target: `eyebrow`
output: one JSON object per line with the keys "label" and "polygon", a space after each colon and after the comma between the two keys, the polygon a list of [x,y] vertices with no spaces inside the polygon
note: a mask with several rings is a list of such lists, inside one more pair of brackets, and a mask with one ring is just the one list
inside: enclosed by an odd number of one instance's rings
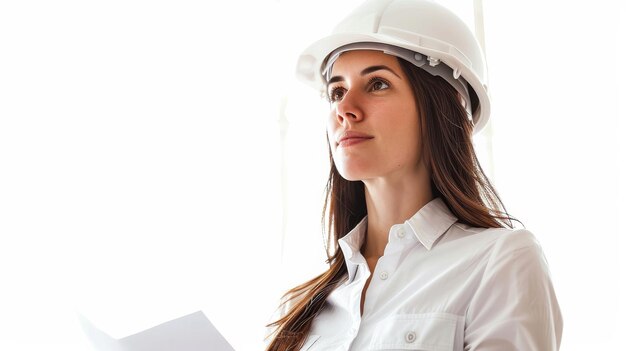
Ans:
{"label": "eyebrow", "polygon": [[[361,71],[360,75],[362,76],[380,70],[386,70],[390,72],[396,76],[401,79],[401,77],[397,74],[390,68],[388,66],[382,65],[378,65],[374,66],[371,66],[366,68]],[[341,76],[334,76],[328,81],[327,85],[337,82],[346,80]]]}

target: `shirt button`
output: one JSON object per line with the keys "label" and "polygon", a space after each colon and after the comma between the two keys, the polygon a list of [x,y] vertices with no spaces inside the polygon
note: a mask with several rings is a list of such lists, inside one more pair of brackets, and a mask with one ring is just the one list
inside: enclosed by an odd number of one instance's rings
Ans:
{"label": "shirt button", "polygon": [[416,337],[415,332],[411,331],[405,335],[405,341],[408,343],[413,343],[415,341]]}
{"label": "shirt button", "polygon": [[399,238],[403,238],[405,235],[406,234],[404,229],[401,228],[397,231],[396,236]]}
{"label": "shirt button", "polygon": [[389,275],[388,274],[386,271],[382,271],[384,272],[381,272],[379,276],[381,278],[379,279],[385,280],[387,279]]}

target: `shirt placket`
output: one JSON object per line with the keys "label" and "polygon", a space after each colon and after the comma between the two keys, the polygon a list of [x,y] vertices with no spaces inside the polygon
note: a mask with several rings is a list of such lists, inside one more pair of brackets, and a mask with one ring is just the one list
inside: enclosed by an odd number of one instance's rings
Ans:
{"label": "shirt placket", "polygon": [[[390,231],[388,243],[384,251],[384,255],[380,257],[375,268],[366,294],[366,298],[363,311],[363,318],[360,314],[360,299],[364,284],[370,274],[364,274],[363,280],[359,289],[355,289],[356,292],[353,297],[353,315],[358,321],[351,331],[354,335],[351,339],[350,345],[358,345],[352,341],[357,337],[361,324],[366,321],[368,312],[374,309],[385,292],[389,283],[393,278],[397,270],[401,254],[408,246],[410,239],[407,228],[403,224],[393,226]],[[364,270],[364,273],[370,273],[366,263],[358,268]]]}
{"label": "shirt placket", "polygon": [[365,260],[359,251],[351,258],[351,262],[357,266],[354,272],[354,278],[351,284],[354,284],[347,297],[349,300],[348,304],[349,314],[351,316],[350,325],[344,337],[345,342],[334,347],[339,351],[348,351],[359,332],[361,322],[360,309],[360,294],[370,274]]}

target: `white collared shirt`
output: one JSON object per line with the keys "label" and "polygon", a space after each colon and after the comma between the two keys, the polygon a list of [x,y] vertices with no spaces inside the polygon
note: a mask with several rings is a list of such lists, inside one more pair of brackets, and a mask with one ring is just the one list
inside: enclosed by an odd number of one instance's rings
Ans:
{"label": "white collared shirt", "polygon": [[[338,242],[346,260],[348,279],[330,294],[325,307],[315,319],[302,350],[367,350],[506,351],[510,350],[539,351],[559,350],[562,330],[562,318],[550,278],[549,269],[541,248],[533,234],[526,230],[474,228],[459,222],[441,199],[435,198],[404,223],[392,226],[384,253],[372,274],[360,250],[367,228],[367,217]],[[374,275],[367,290],[362,317],[360,311],[361,293],[369,275]]]}

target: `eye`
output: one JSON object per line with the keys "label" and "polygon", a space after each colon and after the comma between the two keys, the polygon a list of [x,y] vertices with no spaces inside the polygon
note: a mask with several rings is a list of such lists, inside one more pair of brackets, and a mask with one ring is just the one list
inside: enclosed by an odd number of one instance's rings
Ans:
{"label": "eye", "polygon": [[371,91],[384,90],[389,88],[389,83],[386,81],[382,79],[377,77],[373,77],[368,83],[369,87],[370,86]]}
{"label": "eye", "polygon": [[342,99],[345,93],[345,89],[341,86],[337,86],[332,88],[328,94],[328,100],[331,102],[335,102]]}

